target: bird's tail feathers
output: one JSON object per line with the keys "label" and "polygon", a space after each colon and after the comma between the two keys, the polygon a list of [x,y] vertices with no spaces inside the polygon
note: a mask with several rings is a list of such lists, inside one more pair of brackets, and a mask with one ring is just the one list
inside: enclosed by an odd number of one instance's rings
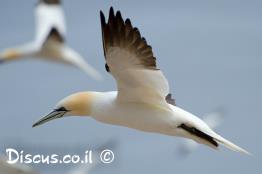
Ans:
{"label": "bird's tail feathers", "polygon": [[244,149],[236,145],[228,140],[227,140],[219,135],[217,135],[214,137],[214,141],[215,139],[218,143],[223,145],[229,149],[230,149],[234,151],[249,155],[251,155],[251,153],[250,153]]}

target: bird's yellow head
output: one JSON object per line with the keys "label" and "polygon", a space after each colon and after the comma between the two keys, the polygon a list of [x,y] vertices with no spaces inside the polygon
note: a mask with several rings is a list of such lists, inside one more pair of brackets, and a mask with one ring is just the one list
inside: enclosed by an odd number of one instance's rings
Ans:
{"label": "bird's yellow head", "polygon": [[22,55],[20,51],[16,49],[8,49],[4,51],[0,54],[0,60],[2,61],[6,61],[15,60],[21,57],[22,57]]}
{"label": "bird's yellow head", "polygon": [[69,96],[63,99],[58,103],[53,111],[46,116],[41,119],[34,124],[33,127],[38,126],[45,123],[55,119],[61,118],[65,116],[89,116],[91,113],[92,109],[92,105],[95,97],[95,93],[91,92],[79,92],[81,93],[76,93]]}

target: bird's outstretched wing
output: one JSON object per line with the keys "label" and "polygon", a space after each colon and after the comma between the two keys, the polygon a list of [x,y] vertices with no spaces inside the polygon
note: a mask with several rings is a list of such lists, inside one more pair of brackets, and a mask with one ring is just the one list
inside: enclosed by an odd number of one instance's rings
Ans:
{"label": "bird's outstretched wing", "polygon": [[141,37],[139,30],[132,26],[131,22],[128,18],[124,21],[119,10],[115,15],[112,6],[110,9],[108,22],[106,22],[103,12],[100,12],[102,30],[103,44],[106,61],[106,70],[111,73],[117,82],[118,90],[118,99],[122,101],[129,101],[151,103],[166,103],[166,97],[169,92],[169,87],[168,82],[162,72],[157,68],[156,59],[153,54],[151,46],[147,42],[145,38]]}
{"label": "bird's outstretched wing", "polygon": [[35,13],[36,19],[36,35],[35,42],[38,46],[42,46],[47,40],[51,38],[57,40],[55,41],[63,42],[64,40],[65,33],[66,29],[65,24],[65,20],[63,11],[61,7],[60,0],[40,0],[36,7]]}

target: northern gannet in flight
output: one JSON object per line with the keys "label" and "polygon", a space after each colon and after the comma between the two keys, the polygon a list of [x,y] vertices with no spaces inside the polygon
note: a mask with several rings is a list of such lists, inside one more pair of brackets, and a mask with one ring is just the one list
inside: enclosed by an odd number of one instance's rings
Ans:
{"label": "northern gannet in flight", "polygon": [[[210,113],[203,117],[203,121],[212,129],[214,130],[215,129],[220,125],[222,121],[224,116],[224,112],[222,111],[218,110]],[[183,156],[187,156],[188,155],[192,152],[198,147],[198,143],[189,139],[185,139],[183,143],[180,144],[178,149],[177,149],[179,154]]]}
{"label": "northern gannet in flight", "polygon": [[232,150],[248,154],[248,152],[222,137],[216,133],[203,121],[194,115],[176,106],[174,101],[169,93],[169,87],[168,82],[162,72],[156,65],[156,59],[153,55],[152,48],[148,44],[145,38],[141,37],[139,30],[132,26],[130,19],[123,20],[119,10],[115,15],[112,6],[110,9],[108,22],[106,23],[104,13],[100,11],[101,20],[103,43],[104,53],[106,62],[105,66],[107,71],[112,74],[116,81],[118,90],[109,92],[82,92],[73,94],[60,101],[52,112],[35,123],[33,127],[43,124],[49,121],[67,116],[89,116],[101,122],[109,124],[118,125],[143,131],[164,134],[172,136],[177,136],[192,139],[199,143],[204,144],[217,149],[220,143]]}
{"label": "northern gannet in flight", "polygon": [[36,35],[34,41],[14,48],[7,49],[0,53],[0,62],[7,62],[13,60],[19,60],[20,58],[37,57],[67,64],[72,65],[82,70],[87,73],[91,76],[96,79],[101,79],[101,75],[91,66],[86,62],[82,56],[71,48],[66,45],[65,41],[65,37],[66,31],[64,14],[59,0],[39,0],[35,10],[36,22]]}

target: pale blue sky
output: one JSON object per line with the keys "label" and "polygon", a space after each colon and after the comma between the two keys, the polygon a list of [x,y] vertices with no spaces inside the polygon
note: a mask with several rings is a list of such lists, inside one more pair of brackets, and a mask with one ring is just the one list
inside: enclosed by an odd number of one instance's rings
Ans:
{"label": "pale blue sky", "polygon": [[[29,60],[0,65],[0,104],[1,108],[0,125],[0,152],[4,152],[7,145],[18,143],[22,141],[21,147],[34,145],[49,146],[73,146],[83,144],[99,144],[112,137],[116,137],[120,142],[119,148],[116,152],[116,163],[112,166],[104,166],[95,172],[100,173],[149,173],[154,174],[163,173],[167,174],[180,173],[211,173],[215,174],[224,173],[262,173],[261,165],[262,147],[261,125],[262,119],[261,111],[262,85],[262,21],[262,1],[256,0],[218,0],[214,1],[202,0],[198,1],[190,0],[139,1],[129,0],[122,1],[110,0],[103,1],[90,0],[63,1],[67,22],[67,43],[77,50],[95,67],[103,74],[105,80],[101,82],[96,82],[77,69],[47,62]],[[87,90],[106,91],[115,89],[115,83],[112,77],[105,72],[100,29],[99,10],[103,10],[107,14],[110,6],[114,6],[115,10],[121,10],[122,16],[131,18],[132,23],[140,29],[141,33],[152,46],[159,66],[165,74],[170,83],[171,91],[176,100],[177,105],[201,117],[205,114],[220,106],[225,107],[228,112],[223,124],[218,130],[220,134],[250,151],[254,156],[247,156],[230,151],[222,147],[219,152],[215,151],[204,146],[200,146],[197,150],[187,158],[181,160],[175,153],[176,147],[182,140],[178,138],[155,134],[145,133],[121,127],[102,124],[88,118],[65,118],[37,128],[31,128],[32,123],[51,110],[57,101],[74,92]],[[34,15],[33,10],[37,0],[0,0],[0,49],[19,44],[34,38]],[[48,166],[44,167],[34,166],[43,173],[52,173],[52,168]],[[54,173],[65,173],[60,170]]]}

